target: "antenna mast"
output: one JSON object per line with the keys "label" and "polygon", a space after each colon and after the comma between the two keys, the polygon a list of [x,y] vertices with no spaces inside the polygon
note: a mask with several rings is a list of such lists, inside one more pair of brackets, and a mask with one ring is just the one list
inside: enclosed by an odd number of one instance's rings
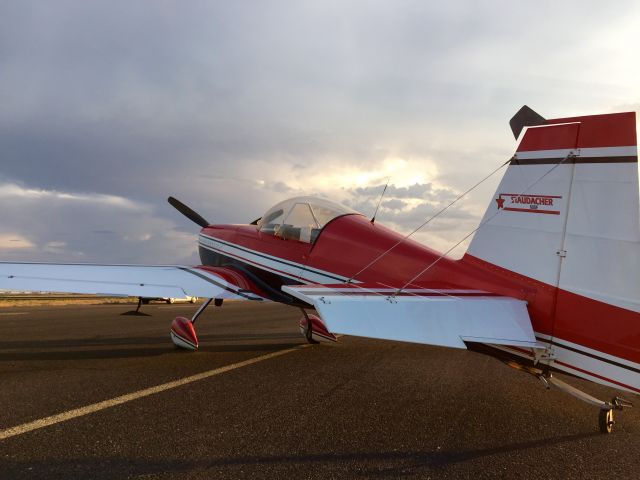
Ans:
{"label": "antenna mast", "polygon": [[391,177],[389,177],[382,192],[378,203],[373,216],[371,220],[371,223],[374,224],[376,216],[382,200],[387,188]]}

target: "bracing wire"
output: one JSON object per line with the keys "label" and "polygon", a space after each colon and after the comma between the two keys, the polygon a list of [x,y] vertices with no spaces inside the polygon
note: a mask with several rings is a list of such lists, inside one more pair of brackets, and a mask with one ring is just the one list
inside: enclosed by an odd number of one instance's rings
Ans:
{"label": "bracing wire", "polygon": [[[504,210],[498,209],[494,214],[485,221],[480,223],[480,225],[462,238],[462,239],[442,254],[439,257],[404,284],[401,288],[396,291],[391,297],[394,297],[403,291],[408,286],[438,263],[447,255],[495,217]],[[568,159],[576,156],[572,153],[569,153],[563,160],[556,164],[530,185],[521,193],[518,195],[524,195],[533,187]]]}
{"label": "bracing wire", "polygon": [[435,219],[460,200],[491,177],[512,161],[514,157],[513,156],[497,168],[458,196],[451,202],[433,215],[420,225],[389,248],[376,257],[369,263],[349,278],[346,283],[351,283],[354,279],[356,277],[369,268],[382,258],[408,239]]}

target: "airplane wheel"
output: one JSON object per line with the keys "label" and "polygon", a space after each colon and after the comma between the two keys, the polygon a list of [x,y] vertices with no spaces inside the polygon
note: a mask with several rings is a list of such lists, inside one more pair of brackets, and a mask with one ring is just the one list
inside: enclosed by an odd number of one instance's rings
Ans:
{"label": "airplane wheel", "polygon": [[175,303],[175,299],[173,298],[169,298],[167,301],[168,304],[172,304]]}
{"label": "airplane wheel", "polygon": [[317,341],[313,339],[313,331],[312,326],[311,319],[307,319],[307,328],[305,334],[306,339],[309,344],[315,344],[319,343]]}
{"label": "airplane wheel", "polygon": [[599,413],[599,424],[600,432],[603,433],[608,434],[612,432],[614,423],[613,416],[613,409],[605,410],[601,409]]}

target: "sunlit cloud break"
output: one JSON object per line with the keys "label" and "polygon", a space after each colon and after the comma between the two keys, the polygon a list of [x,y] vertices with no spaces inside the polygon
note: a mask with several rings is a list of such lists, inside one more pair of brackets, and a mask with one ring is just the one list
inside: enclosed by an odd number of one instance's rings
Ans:
{"label": "sunlit cloud break", "polygon": [[0,250],[22,250],[34,248],[35,245],[29,240],[23,236],[19,234],[13,233],[0,233]]}

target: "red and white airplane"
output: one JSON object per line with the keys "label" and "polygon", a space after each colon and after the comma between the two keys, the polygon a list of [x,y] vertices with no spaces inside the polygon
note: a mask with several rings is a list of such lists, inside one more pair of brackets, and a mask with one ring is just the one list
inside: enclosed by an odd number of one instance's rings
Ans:
{"label": "red and white airplane", "polygon": [[[279,203],[251,224],[213,225],[172,197],[169,202],[202,228],[198,238],[202,266],[161,266],[0,263],[0,289],[132,295],[140,297],[203,297],[208,299],[190,320],[180,316],[172,323],[171,338],[178,347],[197,349],[194,322],[213,299],[218,306],[225,299],[262,301],[271,300],[303,309],[301,327],[309,340],[335,340],[334,333],[470,349],[493,355],[599,408],[600,431],[611,432],[614,410],[631,405],[619,397],[603,402],[559,380],[552,372],[559,371],[640,395],[640,246],[638,170],[635,112],[546,120],[525,106],[509,122],[519,143],[495,195],[464,257],[456,261],[374,222],[352,210],[321,198],[299,197]],[[318,316],[306,313],[315,308]]]}

